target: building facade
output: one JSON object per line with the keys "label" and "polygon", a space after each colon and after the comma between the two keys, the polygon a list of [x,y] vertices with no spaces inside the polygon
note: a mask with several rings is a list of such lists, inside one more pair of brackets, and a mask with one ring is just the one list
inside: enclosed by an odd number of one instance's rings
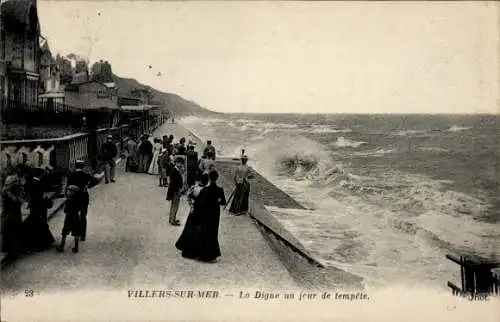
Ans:
{"label": "building facade", "polygon": [[109,89],[106,85],[98,82],[89,81],[84,83],[66,85],[65,90],[65,103],[72,107],[83,109],[97,109],[101,108],[108,109],[118,109],[118,99],[114,91]]}
{"label": "building facade", "polygon": [[40,53],[40,82],[41,86],[40,91],[43,93],[47,93],[62,92],[62,89],[60,87],[60,76],[59,69],[55,60],[53,57],[47,42],[44,38],[42,41]]}
{"label": "building facade", "polygon": [[39,95],[38,97],[40,106],[44,108],[56,108],[64,104],[64,91],[60,83],[60,74],[58,65],[51,52],[48,43],[45,39],[42,39],[40,46],[40,80]]}
{"label": "building facade", "polygon": [[10,0],[2,2],[1,7],[0,31],[1,35],[0,42],[0,90],[2,97],[3,104],[26,105],[32,106],[37,104],[38,100],[40,58],[39,53],[39,46],[40,28],[37,9],[37,0]]}

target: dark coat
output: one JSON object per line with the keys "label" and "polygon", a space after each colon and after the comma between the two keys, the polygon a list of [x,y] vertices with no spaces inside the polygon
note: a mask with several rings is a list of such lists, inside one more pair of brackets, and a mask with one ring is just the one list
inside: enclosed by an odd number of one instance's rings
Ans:
{"label": "dark coat", "polygon": [[178,155],[186,155],[187,150],[186,146],[180,144],[180,143],[175,146],[175,154]]}
{"label": "dark coat", "polygon": [[202,210],[203,214],[199,216],[199,224],[202,228],[202,232],[200,233],[201,241],[201,249],[199,249],[200,258],[203,260],[210,261],[221,255],[218,239],[220,216],[220,206],[226,204],[226,200],[223,188],[220,187],[212,183],[203,189],[198,197],[200,200],[200,207]]}
{"label": "dark coat", "polygon": [[44,195],[41,183],[33,183],[30,195],[30,201],[29,203],[30,213],[28,217],[23,223],[23,248],[27,251],[39,251],[44,249],[53,244],[55,240],[51,232],[47,222],[47,216],[48,208],[51,208],[53,204],[51,199],[43,197]]}
{"label": "dark coat", "polygon": [[102,155],[103,161],[112,161],[117,155],[118,154],[118,150],[115,144],[111,142],[105,142],[102,146]]}
{"label": "dark coat", "polygon": [[187,180],[188,186],[193,186],[195,182],[198,177],[199,168],[198,167],[198,155],[196,151],[188,151],[186,156],[187,172]]}
{"label": "dark coat", "polygon": [[152,143],[148,140],[144,140],[140,145],[138,149],[139,154],[146,155],[153,155],[153,147]]}
{"label": "dark coat", "polygon": [[167,192],[167,200],[170,201],[174,198],[174,196],[182,190],[184,186],[183,178],[181,174],[178,169],[174,168],[172,172],[170,174],[170,181]]}

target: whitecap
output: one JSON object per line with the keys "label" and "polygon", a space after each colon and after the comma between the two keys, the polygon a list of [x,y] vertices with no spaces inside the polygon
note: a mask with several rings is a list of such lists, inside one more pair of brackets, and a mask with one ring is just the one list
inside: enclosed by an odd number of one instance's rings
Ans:
{"label": "whitecap", "polygon": [[336,129],[328,127],[314,127],[311,129],[305,129],[304,131],[311,133],[323,134],[326,133],[347,133],[352,132],[352,130],[347,128],[345,129]]}
{"label": "whitecap", "polygon": [[393,135],[398,136],[408,136],[415,135],[424,134],[428,131],[426,130],[402,130],[393,134]]}
{"label": "whitecap", "polygon": [[365,156],[370,157],[375,156],[375,157],[393,153],[397,152],[397,150],[395,149],[377,149],[379,150],[371,151],[361,151],[353,152],[353,155],[358,156]]}
{"label": "whitecap", "polygon": [[343,137],[344,136],[341,136],[337,138],[337,140],[334,144],[335,146],[340,147],[352,147],[356,148],[362,145],[367,143],[368,142],[360,141],[352,141]]}
{"label": "whitecap", "polygon": [[416,149],[421,151],[428,152],[449,152],[449,150],[443,148],[435,147],[420,147]]}
{"label": "whitecap", "polygon": [[452,126],[446,131],[451,132],[456,132],[465,131],[470,129],[473,127],[464,126],[454,125]]}

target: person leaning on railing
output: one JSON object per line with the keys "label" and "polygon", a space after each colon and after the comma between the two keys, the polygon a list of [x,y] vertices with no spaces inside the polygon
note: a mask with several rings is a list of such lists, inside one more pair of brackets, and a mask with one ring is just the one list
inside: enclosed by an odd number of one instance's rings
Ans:
{"label": "person leaning on railing", "polygon": [[207,140],[207,144],[203,151],[203,155],[207,157],[208,158],[210,153],[210,155],[215,161],[216,156],[216,152],[215,148],[212,144],[212,142],[211,140]]}

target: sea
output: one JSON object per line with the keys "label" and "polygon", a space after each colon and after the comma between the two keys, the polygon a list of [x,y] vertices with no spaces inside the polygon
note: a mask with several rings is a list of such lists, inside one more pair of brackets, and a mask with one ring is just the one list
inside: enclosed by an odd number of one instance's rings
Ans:
{"label": "sea", "polygon": [[407,286],[416,285],[434,288],[446,288],[446,281],[459,282],[459,267],[445,258],[446,254],[472,254],[493,260],[500,260],[500,116],[476,115],[357,115],[239,114],[214,118],[186,117],[179,121],[203,139],[212,139],[220,155],[237,157],[244,148],[251,166],[303,205],[307,210],[267,208],[322,263],[340,268],[364,278],[367,285],[377,287],[397,284]]}

